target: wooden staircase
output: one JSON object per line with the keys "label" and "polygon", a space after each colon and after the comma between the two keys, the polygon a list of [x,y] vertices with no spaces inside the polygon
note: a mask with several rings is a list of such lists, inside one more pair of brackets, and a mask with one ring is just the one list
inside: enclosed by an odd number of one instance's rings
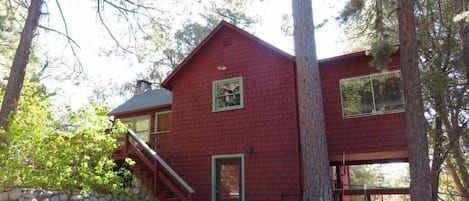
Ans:
{"label": "wooden staircase", "polygon": [[184,180],[152,149],[130,129],[129,129],[127,134],[117,139],[121,144],[120,148],[115,152],[114,157],[115,160],[123,160],[126,158],[131,158],[136,164],[130,168],[136,176],[137,175],[141,179],[143,184],[150,188],[152,192],[159,201],[192,201],[192,195],[196,192]]}

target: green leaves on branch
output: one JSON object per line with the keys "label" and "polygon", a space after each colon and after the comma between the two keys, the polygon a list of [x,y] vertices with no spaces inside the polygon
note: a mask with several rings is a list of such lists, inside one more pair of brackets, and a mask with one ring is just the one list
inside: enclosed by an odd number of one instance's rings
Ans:
{"label": "green leaves on branch", "polygon": [[62,119],[60,123],[54,120],[52,108],[47,96],[40,84],[36,83],[26,83],[21,100],[19,102],[19,108],[10,123],[10,132],[1,134],[7,136],[8,145],[0,154],[0,188],[16,186],[25,187],[40,187],[60,190],[79,189],[85,192],[95,191],[116,194],[125,193],[125,180],[131,175],[127,170],[119,169],[110,157],[113,151],[117,148],[116,137],[125,131],[125,126],[119,123],[112,125],[107,116],[108,109],[105,105],[93,104],[75,111],[67,110],[67,119]]}
{"label": "green leaves on branch", "polygon": [[394,45],[398,43],[397,16],[396,8],[397,10],[397,2],[393,1],[375,0],[376,1],[352,0],[345,4],[345,6],[343,10],[336,19],[340,24],[345,26],[345,33],[351,42],[350,42],[349,46],[355,46],[356,49],[363,50],[364,46],[369,46],[368,54],[373,57],[369,65],[376,68],[381,71],[386,70],[387,66],[391,61],[390,56],[397,51],[398,47]]}
{"label": "green leaves on branch", "polygon": [[347,2],[343,10],[340,15],[336,19],[340,21],[338,22],[344,23],[348,22],[350,18],[357,18],[360,13],[365,6],[365,1],[363,0],[352,0],[348,2]]}
{"label": "green leaves on branch", "polygon": [[383,71],[387,70],[387,66],[391,61],[391,60],[390,56],[395,53],[398,49],[399,48],[385,40],[376,40],[372,42],[371,43],[371,48],[368,54],[372,56],[372,61],[368,64],[373,67],[376,67],[378,70]]}

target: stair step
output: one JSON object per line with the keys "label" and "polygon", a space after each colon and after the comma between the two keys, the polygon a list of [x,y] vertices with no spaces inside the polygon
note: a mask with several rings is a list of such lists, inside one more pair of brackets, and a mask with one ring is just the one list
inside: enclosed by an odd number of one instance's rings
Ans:
{"label": "stair step", "polygon": [[[170,201],[182,201],[188,199],[186,198],[180,199],[175,193],[170,190],[162,180],[163,178],[167,180],[171,177],[168,173],[159,171],[154,173],[155,167],[148,167],[147,165],[153,166],[158,164],[152,160],[146,152],[143,152],[142,154],[134,152],[128,152],[127,156],[134,160],[136,164],[130,167],[132,171],[141,181],[141,183],[149,188],[153,195],[158,196],[159,200]],[[159,178],[155,181],[153,176],[159,176]],[[176,190],[179,192],[179,189]]]}

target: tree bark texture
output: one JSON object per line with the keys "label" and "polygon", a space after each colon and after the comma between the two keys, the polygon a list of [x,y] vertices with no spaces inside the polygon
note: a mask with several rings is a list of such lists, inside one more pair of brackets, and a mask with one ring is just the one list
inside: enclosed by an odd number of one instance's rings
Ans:
{"label": "tree bark texture", "polygon": [[[31,46],[33,37],[38,26],[43,0],[31,0],[31,3],[28,9],[28,15],[25,22],[21,35],[20,39],[11,68],[9,76],[5,94],[3,98],[0,113],[0,125],[4,130],[8,130],[9,118],[10,113],[17,108],[21,90],[23,85],[26,69],[26,67],[29,62],[29,58],[31,50]],[[5,135],[0,138],[0,144],[6,141]]]}
{"label": "tree bark texture", "polygon": [[[446,133],[444,130],[444,122],[447,117],[448,112],[447,108],[445,104],[446,100],[446,96],[442,87],[441,89],[436,89],[430,90],[431,97],[434,109],[436,113],[435,119],[434,128],[430,130],[430,134],[432,143],[430,143],[433,151],[432,155],[431,172],[431,181],[432,197],[433,201],[438,201],[439,185],[439,177],[441,172],[441,168],[444,161],[447,155],[447,148],[444,144]],[[437,67],[433,68],[434,73],[443,75],[445,73],[442,68]],[[445,86],[445,84],[440,84],[440,86]]]}
{"label": "tree bark texture", "polygon": [[[469,26],[467,25],[468,21],[464,19],[463,19],[458,22],[459,28],[459,34],[461,47],[461,51],[462,55],[461,56],[463,60],[465,68],[466,82],[468,86],[469,84]],[[460,13],[465,12],[469,10],[469,1],[465,0],[455,0],[455,3],[456,13]]]}
{"label": "tree bark texture", "polygon": [[311,0],[292,0],[293,9],[295,49],[297,70],[296,74],[297,78],[297,96],[298,102],[299,124],[301,151],[303,163],[303,180],[304,184],[303,201],[327,201],[332,200],[332,191],[325,127],[325,122],[319,70],[314,37],[314,26],[312,14],[312,5]]}
{"label": "tree bark texture", "polygon": [[454,183],[460,194],[461,201],[469,201],[468,193],[464,186],[464,184],[462,183],[460,178],[458,174],[455,166],[451,160],[450,158],[446,163],[449,170],[453,179]]}
{"label": "tree bark texture", "polygon": [[[452,159],[448,159],[447,162],[448,166],[458,190],[462,197],[464,201],[469,201],[469,173],[468,169],[464,155],[461,150],[461,145],[460,141],[462,132],[459,128],[457,124],[448,132],[449,138],[453,141],[450,147]],[[456,116],[452,118],[457,118]]]}
{"label": "tree bark texture", "polygon": [[[431,169],[431,185],[432,197],[433,201],[438,201],[439,179],[439,178],[441,171],[441,167],[444,160],[443,146],[444,134],[442,127],[442,122],[441,118],[438,114],[440,113],[438,112],[437,111],[437,116],[435,120],[435,128],[431,134],[432,136],[432,141],[433,149]],[[437,103],[438,108],[440,104]]]}
{"label": "tree bark texture", "polygon": [[414,0],[399,0],[398,16],[399,24],[399,35],[401,66],[401,70],[405,103],[405,118],[408,144],[410,176],[411,180],[410,185],[411,201],[421,201],[432,200],[430,168],[429,166],[428,143],[426,128],[426,121],[424,117],[424,111],[423,107],[422,96],[417,59],[417,45],[415,25],[414,4]]}

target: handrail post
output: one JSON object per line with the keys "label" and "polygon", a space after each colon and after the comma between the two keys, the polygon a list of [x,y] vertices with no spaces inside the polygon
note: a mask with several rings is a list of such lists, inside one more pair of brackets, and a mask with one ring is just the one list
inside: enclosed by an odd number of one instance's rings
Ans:
{"label": "handrail post", "polygon": [[159,194],[160,190],[159,192],[158,177],[158,162],[155,158],[154,162],[155,160],[155,163],[153,167],[152,167],[154,174],[153,181],[155,186],[155,190],[158,198]]}
{"label": "handrail post", "polygon": [[[148,144],[143,141],[135,132],[130,129],[128,129],[128,136],[132,138],[138,144],[147,152],[152,156],[155,161],[155,168],[159,165],[161,165],[164,170],[177,181],[178,185],[181,185],[189,194],[190,195],[194,193],[195,193],[194,189],[183,179],[158,155],[155,150],[151,149],[148,145]],[[157,175],[158,169],[155,169],[155,176]],[[129,143],[131,143],[129,138],[128,138]]]}
{"label": "handrail post", "polygon": [[124,136],[124,141],[123,146],[124,156],[127,156],[129,154],[128,149],[129,137],[128,133],[125,133]]}
{"label": "handrail post", "polygon": [[366,182],[364,185],[364,201],[368,201],[367,186]]}

